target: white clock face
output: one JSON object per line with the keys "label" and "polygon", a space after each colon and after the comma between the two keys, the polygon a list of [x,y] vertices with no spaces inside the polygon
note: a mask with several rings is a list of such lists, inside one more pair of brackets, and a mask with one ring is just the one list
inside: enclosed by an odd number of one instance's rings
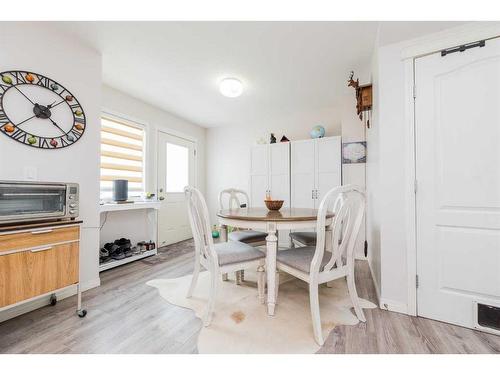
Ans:
{"label": "white clock face", "polygon": [[66,89],[56,82],[39,74],[22,71],[0,72],[0,128],[2,133],[17,141],[33,147],[48,149],[62,148],[70,145],[79,140],[85,129],[85,115],[77,99]]}

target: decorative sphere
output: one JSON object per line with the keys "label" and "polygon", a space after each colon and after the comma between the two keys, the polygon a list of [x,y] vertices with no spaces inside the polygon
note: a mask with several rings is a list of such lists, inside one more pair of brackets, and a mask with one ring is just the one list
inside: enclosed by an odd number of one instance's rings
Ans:
{"label": "decorative sphere", "polygon": [[319,125],[318,125],[314,127],[313,128],[310,133],[311,138],[321,138],[325,136],[325,130],[323,126]]}
{"label": "decorative sphere", "polygon": [[215,230],[213,230],[212,233],[212,238],[219,238],[220,234],[219,231]]}

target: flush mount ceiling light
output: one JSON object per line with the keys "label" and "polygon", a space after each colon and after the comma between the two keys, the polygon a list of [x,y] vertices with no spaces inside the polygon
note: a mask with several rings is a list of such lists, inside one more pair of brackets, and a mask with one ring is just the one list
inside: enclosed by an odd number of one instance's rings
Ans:
{"label": "flush mount ceiling light", "polygon": [[243,91],[243,85],[241,81],[235,78],[225,78],[220,81],[219,85],[219,89],[221,94],[227,97],[233,98],[237,97],[241,95]]}

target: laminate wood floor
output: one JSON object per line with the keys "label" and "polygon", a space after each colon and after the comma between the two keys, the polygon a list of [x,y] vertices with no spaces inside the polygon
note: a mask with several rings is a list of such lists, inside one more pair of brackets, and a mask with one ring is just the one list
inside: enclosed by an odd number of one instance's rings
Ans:
{"label": "laminate wood floor", "polygon": [[[67,298],[56,305],[44,307],[0,324],[0,353],[197,353],[197,336],[202,325],[192,311],[171,305],[159,296],[157,289],[147,286],[146,282],[152,279],[179,277],[193,271],[193,246],[191,240],[160,249],[158,256],[145,259],[101,273],[101,286],[83,293],[84,306],[88,311],[88,316],[81,320],[74,313],[76,297]],[[338,326],[331,333],[319,353],[500,353],[500,337],[471,330],[423,318],[411,317],[378,309],[365,310],[367,322],[356,326]],[[360,296],[376,302],[375,292],[367,262],[359,261],[356,266],[358,289]]]}

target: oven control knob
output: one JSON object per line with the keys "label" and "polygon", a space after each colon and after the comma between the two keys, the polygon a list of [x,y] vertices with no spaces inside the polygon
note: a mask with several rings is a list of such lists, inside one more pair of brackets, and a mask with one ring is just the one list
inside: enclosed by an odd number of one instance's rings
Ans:
{"label": "oven control knob", "polygon": [[75,208],[76,206],[76,204],[74,203],[72,203],[70,204],[69,205],[70,208]]}
{"label": "oven control knob", "polygon": [[70,210],[69,213],[71,214],[73,214],[77,211],[73,210]]}
{"label": "oven control knob", "polygon": [[69,199],[72,199],[70,200],[74,199],[74,195],[69,195]]}

